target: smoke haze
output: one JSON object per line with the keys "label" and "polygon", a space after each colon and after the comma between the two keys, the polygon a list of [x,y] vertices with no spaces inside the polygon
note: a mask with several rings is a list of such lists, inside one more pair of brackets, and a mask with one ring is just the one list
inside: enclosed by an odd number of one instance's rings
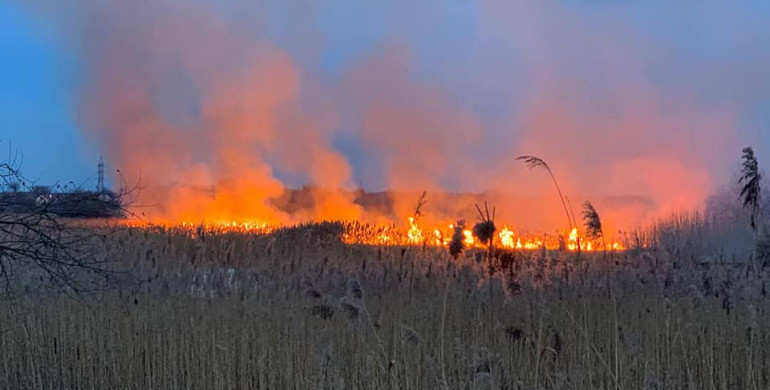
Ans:
{"label": "smoke haze", "polygon": [[[547,160],[576,209],[583,200],[592,200],[611,228],[630,228],[675,211],[699,206],[714,188],[730,180],[742,146],[753,142],[760,156],[770,150],[761,132],[770,94],[770,29],[753,11],[762,4],[727,5],[711,2],[672,5],[667,2],[601,1],[483,1],[365,2],[334,0],[323,6],[302,0],[252,2],[203,0],[79,0],[70,6],[36,3],[30,7],[63,36],[62,43],[79,52],[84,78],[78,93],[78,121],[85,138],[100,145],[127,183],[142,182],[139,204],[151,219],[173,221],[230,221],[291,222],[325,219],[382,219],[354,202],[354,189],[362,183],[366,190],[392,190],[393,208],[399,219],[410,215],[421,190],[429,191],[426,213],[437,219],[474,218],[473,202],[485,198],[498,207],[500,218],[534,228],[551,228],[562,224],[564,214],[546,171],[528,169],[515,157],[527,153]],[[272,204],[286,188],[312,184],[312,206],[290,214]],[[487,192],[486,197],[458,197],[448,192]]]}

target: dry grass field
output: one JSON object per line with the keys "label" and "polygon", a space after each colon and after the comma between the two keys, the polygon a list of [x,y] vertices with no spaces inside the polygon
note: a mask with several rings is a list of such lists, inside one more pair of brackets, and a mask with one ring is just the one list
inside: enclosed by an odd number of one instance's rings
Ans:
{"label": "dry grass field", "polygon": [[616,389],[762,389],[770,387],[770,341],[767,290],[768,271],[756,262],[716,259],[707,263],[684,251],[639,248],[612,254],[541,250],[497,252],[489,262],[483,249],[468,250],[454,260],[445,248],[351,245],[340,242],[341,224],[323,223],[279,230],[267,235],[215,232],[199,236],[183,230],[156,228],[125,228],[111,234],[100,251],[113,264],[139,278],[141,283],[116,283],[114,288],[73,296],[37,289],[0,301],[0,389]]}

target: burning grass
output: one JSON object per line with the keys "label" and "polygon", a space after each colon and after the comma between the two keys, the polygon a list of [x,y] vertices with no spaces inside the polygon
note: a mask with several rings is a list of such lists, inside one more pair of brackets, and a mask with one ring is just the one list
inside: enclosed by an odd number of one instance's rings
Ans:
{"label": "burning grass", "polygon": [[[456,225],[452,222],[433,226],[421,227],[414,217],[409,217],[406,227],[400,227],[393,223],[377,225],[357,222],[331,221],[319,223],[310,223],[291,226],[271,225],[255,222],[246,222],[194,223],[184,222],[177,224],[150,224],[139,222],[128,222],[127,226],[141,229],[145,228],[162,232],[171,232],[192,237],[239,233],[257,235],[265,235],[310,226],[338,226],[339,238],[348,244],[403,246],[421,246],[448,247]],[[519,234],[506,224],[499,231],[495,230],[487,232],[491,244],[504,249],[519,250],[536,250],[544,247],[549,250],[590,251],[601,251],[605,249],[605,243],[601,237],[590,238],[579,233],[577,227],[568,232],[558,231],[551,233],[544,232]],[[483,248],[487,246],[474,230],[463,227],[462,234],[465,248]],[[614,239],[606,242],[606,251],[624,251],[626,246],[621,239]]]}

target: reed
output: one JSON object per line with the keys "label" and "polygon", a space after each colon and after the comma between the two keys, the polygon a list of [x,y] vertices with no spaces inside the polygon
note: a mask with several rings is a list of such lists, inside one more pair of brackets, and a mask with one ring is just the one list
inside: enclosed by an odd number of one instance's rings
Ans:
{"label": "reed", "polygon": [[[564,267],[571,265],[572,253],[556,251],[513,251],[490,273],[481,250],[470,248],[451,258],[446,248],[348,245],[341,241],[334,223],[277,230],[269,234],[237,233],[209,234],[203,238],[169,228],[127,228],[117,232],[101,250],[118,264],[131,268],[145,283],[86,293],[80,301],[46,290],[28,290],[22,299],[0,300],[0,388],[140,388],[144,389],[279,388],[566,388],[589,389],[644,388],[768,388],[770,335],[760,324],[770,321],[770,312],[764,308],[768,270],[750,269],[740,262],[699,263],[684,260],[683,254],[660,249],[619,252],[612,263],[602,262],[600,253],[584,253],[584,260],[570,281],[564,279]],[[675,220],[680,229],[691,231],[702,219],[683,216]]]}

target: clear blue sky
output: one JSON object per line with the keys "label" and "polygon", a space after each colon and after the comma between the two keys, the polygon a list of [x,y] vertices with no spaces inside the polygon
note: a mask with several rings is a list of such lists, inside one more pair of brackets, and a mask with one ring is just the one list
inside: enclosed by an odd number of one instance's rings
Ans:
{"label": "clear blue sky", "polygon": [[[716,112],[728,112],[736,126],[728,136],[756,146],[760,156],[770,155],[770,15],[770,1],[744,1],[730,6],[713,2],[544,0],[525,6],[507,6],[501,0],[497,6],[486,7],[486,1],[392,1],[372,2],[335,0],[309,11],[293,9],[314,2],[272,1],[261,11],[262,25],[272,43],[288,52],[299,67],[305,83],[309,80],[323,86],[343,83],[348,67],[393,42],[407,47],[413,55],[411,77],[434,88],[455,106],[473,114],[484,127],[486,138],[478,149],[495,151],[504,147],[493,139],[511,130],[505,123],[521,114],[516,110],[539,99],[532,86],[544,70],[555,84],[579,90],[580,109],[587,115],[606,112],[615,92],[625,90],[631,73],[635,89],[640,82],[661,96],[659,104],[685,118],[708,118]],[[27,176],[45,183],[92,180],[101,147],[83,138],[78,119],[78,93],[85,69],[79,34],[69,34],[66,27],[40,15],[42,1],[34,9],[21,2],[0,2],[0,16],[0,147],[7,150],[9,142],[23,157],[23,170]],[[343,116],[340,126],[347,129],[334,136],[334,144],[349,158],[356,176],[372,176],[382,168],[359,144],[353,117],[345,107],[337,107]],[[625,39],[639,58],[614,58],[613,50],[624,51]],[[98,1],[82,0],[82,6],[94,6]],[[223,10],[236,0],[220,1]],[[604,105],[584,102],[595,98]]]}
{"label": "clear blue sky", "polygon": [[66,183],[71,180],[79,183],[95,175],[98,152],[89,149],[80,137],[74,117],[74,98],[77,69],[76,60],[71,53],[67,53],[57,46],[52,38],[53,30],[43,28],[26,9],[14,4],[0,2],[0,122],[2,126],[0,136],[3,159],[7,157],[9,148],[22,157],[22,170],[30,180],[38,180],[46,185],[56,182]]}

